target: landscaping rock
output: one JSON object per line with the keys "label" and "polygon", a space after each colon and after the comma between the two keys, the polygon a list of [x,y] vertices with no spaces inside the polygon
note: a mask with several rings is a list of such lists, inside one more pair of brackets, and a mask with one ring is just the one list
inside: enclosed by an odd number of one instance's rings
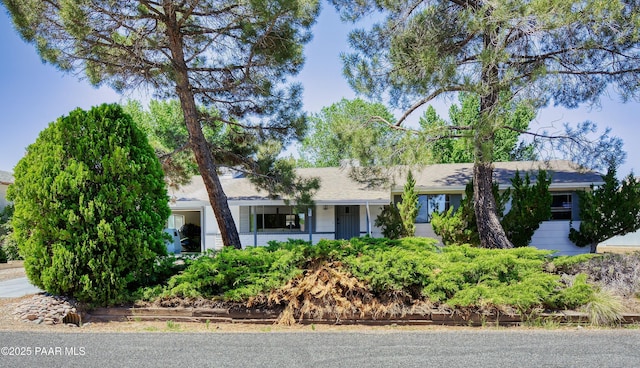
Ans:
{"label": "landscaping rock", "polygon": [[[48,325],[59,324],[66,322],[71,322],[77,326],[81,323],[77,309],[77,304],[73,299],[59,296],[55,296],[47,293],[41,293],[33,296],[32,298],[24,300],[22,303],[18,304],[13,313],[19,320],[36,324],[41,324],[43,323]],[[69,315],[73,315],[73,318],[64,319]]]}

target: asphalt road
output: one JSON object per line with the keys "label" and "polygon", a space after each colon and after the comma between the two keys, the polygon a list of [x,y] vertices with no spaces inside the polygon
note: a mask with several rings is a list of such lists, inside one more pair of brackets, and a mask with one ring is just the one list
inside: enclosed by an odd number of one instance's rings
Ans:
{"label": "asphalt road", "polygon": [[0,333],[0,367],[232,367],[236,368],[253,367],[532,367],[638,367],[640,363],[640,330],[446,330],[442,331],[410,332],[331,333],[320,332],[274,333],[89,333],[54,333],[8,332]]}

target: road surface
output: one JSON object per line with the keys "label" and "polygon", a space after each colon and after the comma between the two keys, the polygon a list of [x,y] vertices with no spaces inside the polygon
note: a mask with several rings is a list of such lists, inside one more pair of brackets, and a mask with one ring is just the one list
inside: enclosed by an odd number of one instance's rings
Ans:
{"label": "road surface", "polygon": [[640,331],[627,329],[609,330],[524,330],[520,329],[472,330],[450,330],[441,331],[407,332],[311,332],[219,333],[59,333],[7,332],[0,333],[0,367],[232,367],[236,368],[255,367],[497,367],[636,367],[640,365]]}

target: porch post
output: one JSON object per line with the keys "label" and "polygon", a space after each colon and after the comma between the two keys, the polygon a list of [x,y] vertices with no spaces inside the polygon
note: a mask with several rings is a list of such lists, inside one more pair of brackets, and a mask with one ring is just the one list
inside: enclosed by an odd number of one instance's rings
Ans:
{"label": "porch post", "polygon": [[311,245],[313,244],[312,241],[312,209],[310,206],[308,209],[308,220],[307,218],[309,233],[309,241]]}
{"label": "porch post", "polygon": [[250,206],[251,210],[253,219],[254,231],[254,246],[257,246],[257,211],[256,206]]}
{"label": "porch post", "polygon": [[366,218],[367,232],[368,236],[371,236],[371,229],[370,214],[370,210],[369,203],[367,200],[366,205]]}

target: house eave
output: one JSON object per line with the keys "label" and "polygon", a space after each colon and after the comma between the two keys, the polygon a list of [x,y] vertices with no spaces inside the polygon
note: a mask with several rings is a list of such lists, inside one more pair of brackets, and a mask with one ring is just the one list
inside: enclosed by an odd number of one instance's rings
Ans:
{"label": "house eave", "polygon": [[[440,186],[436,187],[416,186],[415,189],[419,194],[459,194],[465,192],[465,186],[452,186],[442,187]],[[590,188],[593,185],[602,185],[603,182],[573,182],[569,183],[552,183],[549,187],[549,191],[568,190],[582,190]],[[401,194],[405,188],[399,186],[391,188],[391,196]],[[501,184],[503,185],[499,185],[499,190],[505,190],[513,187],[510,185]]]}
{"label": "house eave", "polygon": [[[333,200],[314,200],[314,206],[345,205],[386,205],[390,202],[390,198],[378,199],[355,199]],[[295,205],[295,203],[291,201],[288,205],[284,200],[278,199],[272,200],[229,200],[228,202],[230,206],[278,206]]]}
{"label": "house eave", "polygon": [[184,210],[189,209],[200,209],[210,204],[206,201],[196,200],[177,200],[175,201],[170,201],[168,206],[172,209],[180,209]]}

